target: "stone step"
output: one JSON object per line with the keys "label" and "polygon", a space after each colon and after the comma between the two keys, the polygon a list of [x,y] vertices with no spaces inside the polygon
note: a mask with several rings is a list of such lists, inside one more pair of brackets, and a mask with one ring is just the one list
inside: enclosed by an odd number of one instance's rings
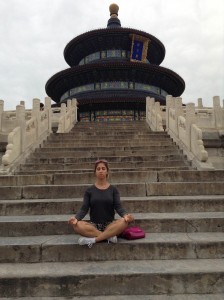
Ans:
{"label": "stone step", "polygon": [[[74,134],[78,132],[86,132],[84,131],[93,132],[98,132],[96,133],[105,132],[135,132],[157,134],[157,132],[155,132],[151,131],[149,127],[143,126],[135,126],[137,127],[125,126],[121,127],[117,126],[109,127],[111,126],[104,126],[104,125],[100,127],[94,127],[75,127],[68,133],[73,134]],[[162,132],[158,132],[158,134],[162,134],[167,133],[164,131],[160,131]]]}
{"label": "stone step", "polygon": [[[110,171],[110,180],[111,184],[116,183],[121,183],[164,182],[191,182],[195,181],[199,182],[204,181],[208,182],[217,181],[224,181],[224,170],[210,171],[185,170],[161,171],[129,171],[121,169],[118,171]],[[0,176],[0,186],[7,186],[42,185],[49,185],[53,184],[57,185],[78,184],[83,184],[94,183],[95,177],[92,170],[89,172],[78,172],[74,174],[69,174],[65,173],[57,174],[57,173],[45,175],[44,174],[34,175],[12,175]]]}
{"label": "stone step", "polygon": [[[95,131],[99,132],[104,131],[133,131],[138,132],[136,131],[145,132],[152,132],[150,128],[149,127],[144,125],[142,126],[108,126],[104,124],[101,126],[98,125],[94,126],[79,126],[79,124],[78,124],[72,128],[70,132],[71,133],[75,133],[78,131],[86,131],[91,132],[89,131],[95,132]],[[162,133],[164,133],[163,131]]]}
{"label": "stone step", "polygon": [[[115,245],[108,244],[106,241],[95,245],[91,250],[87,247],[79,247],[78,242],[79,236],[74,234],[68,235],[33,236],[15,237],[1,237],[0,244],[0,263],[27,263],[50,262],[64,262],[87,261],[129,260],[133,260],[186,259],[204,259],[208,258],[212,259],[219,258],[223,258],[224,254],[224,234],[219,232],[202,232],[198,233],[146,233],[145,239],[134,240],[130,241],[118,238],[118,243]],[[110,246],[110,251],[107,250]]]}
{"label": "stone step", "polygon": [[134,126],[130,125],[132,124],[124,125],[111,125],[105,124],[105,123],[100,125],[98,124],[88,125],[84,126],[79,123],[71,129],[70,133],[80,131],[87,131],[85,130],[92,131],[103,131],[107,130],[120,131],[124,130],[137,131],[145,131],[152,132],[148,125],[146,124],[138,124]]}
{"label": "stone step", "polygon": [[[148,127],[148,125],[145,120],[138,120],[124,121],[126,122],[122,121],[118,120],[120,121],[104,122],[80,122],[75,125],[75,126],[80,128],[85,127],[95,127],[99,128],[120,126],[129,127],[139,127],[141,126]],[[74,130],[75,127],[74,126],[72,130]]]}
{"label": "stone step", "polygon": [[[75,153],[77,151],[98,151],[96,152],[103,151],[112,151],[110,150],[117,151],[127,151],[154,151],[165,150],[170,151],[175,150],[179,150],[179,148],[174,144],[170,145],[167,146],[165,144],[162,149],[160,148],[162,147],[153,145],[149,147],[147,146],[115,146],[111,147],[107,146],[101,147],[103,146],[97,146],[89,147],[79,146],[68,148],[66,148],[66,151],[71,151]],[[65,148],[63,147],[56,147],[58,148],[53,147],[49,148],[51,147],[44,148],[46,147],[42,147],[37,149],[34,151],[38,153],[41,152],[56,152],[65,151]]]}
{"label": "stone step", "polygon": [[[156,196],[173,196],[177,195],[181,196],[202,195],[224,195],[224,186],[223,181],[217,181],[215,182],[168,182],[134,183],[121,183],[116,184],[120,192],[123,197],[133,197]],[[49,199],[72,198],[82,197],[86,189],[86,188],[90,186],[89,184],[73,184],[71,185],[41,185],[19,186],[0,186],[0,200],[19,199]]]}
{"label": "stone step", "polygon": [[65,144],[72,143],[86,144],[103,143],[114,143],[114,142],[126,144],[127,143],[133,142],[137,142],[138,144],[150,142],[154,141],[155,143],[160,142],[166,143],[173,142],[172,140],[163,138],[141,138],[135,137],[137,138],[132,137],[128,137],[124,136],[124,137],[117,138],[111,137],[112,138],[102,137],[91,137],[93,138],[87,137],[80,138],[74,139],[76,138],[70,139],[54,139],[45,141],[43,144],[52,144],[67,143]]}
{"label": "stone step", "polygon": [[1,264],[0,277],[0,297],[10,297],[55,296],[59,297],[112,295],[116,294],[121,295],[171,294],[224,293],[224,260],[218,259],[190,259],[186,260],[145,260],[90,262],[73,262],[41,263],[31,264]]}
{"label": "stone step", "polygon": [[[103,159],[106,159],[109,163],[110,166],[118,166],[115,164],[127,164],[131,165],[134,163],[141,163],[141,161],[144,165],[147,163],[151,163],[168,162],[173,161],[175,164],[175,161],[184,161],[188,162],[185,156],[181,154],[162,154],[160,155],[150,155],[140,156],[136,155],[124,156],[108,156],[104,155]],[[50,164],[62,164],[60,165],[67,164],[85,164],[86,167],[90,166],[93,168],[96,160],[100,157],[99,156],[91,157],[86,157],[84,154],[82,157],[78,157],[74,156],[64,157],[61,155],[58,157],[45,156],[42,158],[37,155],[37,156],[29,158],[26,161],[27,164],[37,164],[41,163]]]}
{"label": "stone step", "polygon": [[91,124],[90,126],[86,124],[87,125],[85,125],[78,123],[72,128],[70,132],[82,131],[88,130],[89,131],[95,131],[116,130],[132,130],[136,131],[139,130],[152,132],[148,125],[143,123],[141,124],[137,124],[133,126],[132,125],[131,123],[125,125],[123,124],[104,124]]}
{"label": "stone step", "polygon": [[[170,294],[164,295],[118,295],[114,296],[112,295],[106,296],[108,295],[100,296],[85,296],[69,297],[69,300],[123,300],[175,300],[222,300],[224,299],[224,295],[223,293],[217,294],[197,294],[193,293],[195,294],[183,294],[173,295],[175,294],[169,295]],[[68,300],[68,297],[16,297],[16,300],[31,300],[29,299],[36,300]],[[15,300],[15,298],[1,298],[1,300]]]}
{"label": "stone step", "polygon": [[64,149],[59,151],[56,150],[58,149],[53,149],[56,151],[47,151],[49,150],[44,148],[44,150],[48,150],[46,151],[36,151],[29,156],[29,158],[37,158],[35,157],[44,158],[48,158],[69,157],[83,157],[85,154],[85,157],[97,157],[124,156],[143,156],[143,157],[148,155],[151,156],[162,156],[167,155],[167,153],[174,155],[180,155],[183,153],[179,150],[174,148],[167,149],[163,149],[159,148],[160,149],[152,151],[150,150],[146,150],[140,151],[142,150],[133,151],[123,150],[119,151],[115,150],[101,151],[88,151],[87,149],[83,151],[78,151],[76,148],[76,151],[68,151]]}
{"label": "stone step", "polygon": [[[44,174],[36,175],[24,175],[2,176],[0,178],[0,182],[1,186],[13,186],[36,185],[50,185],[54,184],[54,185],[80,184],[85,184],[94,183],[95,177],[92,170],[92,172],[90,172],[71,174],[61,173],[63,174],[42,175]],[[133,182],[157,182],[157,171],[128,172],[124,172],[120,171],[121,172],[111,173],[110,176],[110,183],[117,182],[115,183],[124,182],[128,183]]]}
{"label": "stone step", "polygon": [[141,129],[146,129],[150,131],[152,131],[151,130],[148,125],[145,121],[135,121],[133,122],[113,122],[106,123],[108,122],[102,123],[93,123],[95,122],[87,123],[77,123],[71,130],[71,132],[78,130],[82,130],[86,129],[91,130],[104,130],[109,128],[110,129],[112,128],[123,129],[125,128],[134,130]]}
{"label": "stone step", "polygon": [[[180,196],[138,197],[121,197],[122,203],[126,210],[135,213],[142,213],[146,212],[157,213],[188,212],[216,212],[214,211],[224,212],[224,195],[205,195],[203,196]],[[78,211],[82,202],[82,198],[73,198],[69,199],[33,199],[11,200],[0,200],[0,215],[3,216],[29,215],[66,214],[73,214]]]}
{"label": "stone step", "polygon": [[124,136],[125,137],[138,137],[143,138],[141,137],[152,138],[170,138],[170,136],[165,132],[158,132],[138,131],[119,131],[106,130],[102,131],[78,131],[71,133],[57,133],[51,134],[48,138],[49,140],[56,139],[72,139],[84,137],[97,138],[95,137],[112,138],[119,138]]}
{"label": "stone step", "polygon": [[106,141],[110,142],[115,140],[119,142],[122,141],[127,142],[131,140],[138,140],[139,142],[144,141],[142,142],[149,141],[165,141],[169,140],[169,135],[168,137],[164,136],[152,136],[134,135],[132,136],[124,134],[121,136],[112,136],[114,135],[108,136],[109,135],[103,136],[104,135],[91,136],[85,135],[81,136],[65,137],[55,137],[53,136],[48,138],[44,143],[48,143],[69,142],[74,141],[74,142],[81,141],[84,143],[86,142],[90,142],[94,143],[95,142]]}
{"label": "stone step", "polygon": [[[147,232],[153,232],[157,233],[162,232],[224,232],[224,212],[189,212],[187,213],[134,213],[136,223]],[[0,225],[0,236],[5,237],[21,236],[54,235],[73,234],[73,229],[69,226],[67,222],[71,215],[65,214],[67,215],[43,215],[21,216],[1,216]]]}
{"label": "stone step", "polygon": [[[78,128],[77,126],[76,130],[72,130],[64,135],[66,136],[76,136],[86,134],[91,136],[95,135],[95,136],[99,135],[106,136],[107,134],[117,136],[124,134],[135,135],[150,135],[165,136],[169,136],[167,132],[163,131],[164,132],[153,132],[151,131],[147,128],[141,127],[143,128],[127,128],[129,127],[123,128],[100,128],[102,129],[96,128]],[[63,136],[64,134],[63,133],[52,133],[52,135]]]}
{"label": "stone step", "polygon": [[[185,169],[190,167],[190,163],[186,161],[182,160],[172,160],[174,161],[169,161],[141,162],[143,161],[137,162],[126,162],[121,164],[120,162],[116,163],[111,163],[109,164],[110,170],[117,169],[122,167],[124,169],[143,168],[147,168],[159,170],[159,169],[176,168],[181,168]],[[64,172],[71,171],[79,170],[81,172],[84,170],[89,170],[93,172],[95,166],[91,163],[81,163],[83,162],[75,163],[58,163],[50,164],[44,163],[37,164],[39,163],[27,163],[23,165],[20,165],[20,170],[24,170],[28,171],[32,170],[34,173],[38,170],[53,170],[58,172],[60,170]]]}
{"label": "stone step", "polygon": [[[111,163],[117,163],[119,162],[122,168],[122,163],[131,162],[148,162],[152,161],[153,162],[157,161],[157,162],[181,160],[186,160],[186,157],[181,154],[172,154],[148,155],[144,156],[134,155],[134,154],[130,156],[104,156],[104,159]],[[29,158],[25,161],[28,163],[44,163],[48,164],[63,163],[61,164],[68,163],[89,163],[93,166],[98,157],[85,157],[87,156],[79,157],[70,156],[72,157],[66,157],[60,156],[55,158],[53,157],[48,158],[46,157],[42,158],[38,156],[33,158]]]}
{"label": "stone step", "polygon": [[60,141],[54,142],[50,141],[43,144],[45,148],[52,147],[59,147],[70,148],[80,146],[90,147],[103,146],[101,147],[110,146],[114,147],[117,146],[146,146],[150,147],[151,145],[154,146],[162,146],[166,145],[168,146],[173,144],[173,141],[169,139],[165,140],[158,141],[150,140],[141,141],[137,140],[133,140],[123,141],[124,140],[117,141],[113,140],[111,141],[107,141],[103,139],[96,141],[84,141],[86,142],[80,141],[70,141],[66,142]]}
{"label": "stone step", "polygon": [[170,137],[170,135],[166,132],[154,132],[150,131],[147,129],[139,129],[141,130],[132,129],[131,132],[129,128],[129,130],[117,130],[105,129],[97,130],[99,129],[91,130],[83,130],[79,129],[79,130],[67,132],[68,133],[52,133],[49,137],[49,138],[54,137],[60,137],[64,138],[78,136],[84,136],[82,135],[89,136],[99,136],[97,135],[106,136],[118,136],[126,134],[132,136],[132,135],[137,136],[153,136]]}
{"label": "stone step", "polygon": [[[25,170],[19,170],[15,172],[15,175],[25,175],[44,174],[48,175],[49,174],[55,174],[56,170],[58,174],[63,173],[74,173],[72,174],[80,173],[93,172],[93,169],[66,169],[66,165],[56,165],[53,170],[48,169],[48,165],[47,164],[46,168],[41,165],[33,165],[29,164],[27,165],[23,165],[25,166],[20,168]],[[192,170],[192,166],[187,166],[182,164],[183,166],[162,167],[140,168],[137,169],[140,171],[150,171],[171,170]],[[120,169],[111,169],[110,167],[110,171],[120,172]],[[129,168],[128,171],[136,171],[132,168]],[[40,168],[39,170],[37,169]],[[35,168],[35,173],[34,171]]]}

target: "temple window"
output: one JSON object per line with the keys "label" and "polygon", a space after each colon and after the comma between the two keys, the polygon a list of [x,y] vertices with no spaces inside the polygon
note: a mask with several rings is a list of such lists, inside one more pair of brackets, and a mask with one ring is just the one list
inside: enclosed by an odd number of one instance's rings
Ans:
{"label": "temple window", "polygon": [[165,96],[168,94],[165,90],[158,88],[160,87],[150,85],[148,84],[141,83],[137,83],[125,81],[109,81],[107,82],[99,82],[88,84],[73,88],[68,91],[61,96],[61,101],[71,96],[75,96],[76,94],[89,91],[100,90],[117,90],[122,89],[126,90],[127,89],[136,90],[140,90],[142,91],[156,93],[154,94]]}
{"label": "temple window", "polygon": [[[110,50],[105,50],[96,52],[89,55],[85,57],[80,60],[79,65],[87,64],[95,60],[98,60],[108,58],[118,58],[129,59],[130,57],[130,51],[113,49],[108,49]],[[148,60],[147,61],[148,63]]]}

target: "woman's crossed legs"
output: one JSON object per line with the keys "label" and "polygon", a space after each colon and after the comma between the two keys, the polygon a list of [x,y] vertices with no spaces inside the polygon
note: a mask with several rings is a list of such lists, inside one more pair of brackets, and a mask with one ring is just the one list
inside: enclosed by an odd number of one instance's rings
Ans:
{"label": "woman's crossed legs", "polygon": [[99,242],[108,239],[112,237],[117,236],[124,231],[124,229],[128,227],[128,224],[123,217],[119,219],[112,222],[107,226],[106,227],[104,231],[102,231],[98,230],[94,224],[84,221],[78,221],[77,225],[72,225],[75,232],[85,237],[91,238],[95,238],[95,242]]}

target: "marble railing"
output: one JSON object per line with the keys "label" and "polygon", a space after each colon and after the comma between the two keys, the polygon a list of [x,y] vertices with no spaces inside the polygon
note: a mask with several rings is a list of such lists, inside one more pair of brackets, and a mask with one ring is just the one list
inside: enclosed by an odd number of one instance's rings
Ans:
{"label": "marble railing", "polygon": [[152,98],[148,97],[146,99],[146,121],[151,129],[154,131],[164,131],[165,126],[168,133],[184,152],[197,168],[213,168],[208,162],[208,154],[204,147],[203,140],[202,141],[203,132],[209,133],[210,132],[218,132],[219,136],[224,136],[224,107],[221,107],[220,102],[220,98],[217,96],[213,97],[213,107],[203,107],[202,100],[200,97],[198,100],[198,106],[196,107],[194,103],[183,105],[181,96],[176,98],[169,95],[166,98],[166,106],[162,106]]}
{"label": "marble railing", "polygon": [[155,99],[153,98],[147,97],[146,100],[146,121],[151,129],[154,131],[164,131],[163,124],[164,123],[163,121],[165,116],[164,111],[165,110],[164,106],[160,106],[160,104],[159,102],[155,102]]}
{"label": "marble railing", "polygon": [[45,101],[44,109],[40,110],[40,99],[33,99],[33,106],[32,110],[25,110],[25,105],[22,103],[16,107],[16,111],[4,112],[4,102],[0,100],[0,138],[3,140],[6,136],[8,142],[5,153],[2,158],[2,166],[1,170],[3,173],[12,170],[12,165],[14,166],[23,159],[28,156],[31,151],[40,146],[47,137],[52,131],[52,127],[56,127],[58,128],[57,132],[63,133],[71,130],[71,129],[77,121],[77,104],[76,99],[69,100],[67,104],[62,104],[62,106],[57,108],[51,108],[51,99],[46,96]]}
{"label": "marble railing", "polygon": [[212,169],[213,167],[208,162],[208,154],[204,147],[203,140],[202,141],[203,132],[216,131],[221,135],[223,134],[224,126],[224,110],[221,106],[219,97],[213,97],[213,108],[203,108],[201,99],[199,99],[197,108],[194,103],[189,103],[184,106],[182,104],[182,98],[175,98],[171,96],[167,96],[166,101],[166,129],[168,133],[179,146],[198,169],[202,168],[205,169]]}
{"label": "marble railing", "polygon": [[72,99],[74,100],[68,100],[67,102],[67,106],[66,108],[66,104],[62,104],[61,107],[61,112],[60,114],[58,128],[57,133],[62,133],[69,132],[74,125],[77,121],[77,103],[76,99]]}

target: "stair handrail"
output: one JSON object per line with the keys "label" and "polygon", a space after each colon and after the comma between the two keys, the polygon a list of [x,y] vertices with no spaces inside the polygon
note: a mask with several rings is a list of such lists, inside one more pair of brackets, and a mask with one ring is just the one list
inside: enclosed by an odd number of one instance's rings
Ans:
{"label": "stair handrail", "polygon": [[164,131],[163,124],[163,118],[161,114],[161,109],[160,104],[159,102],[155,102],[155,98],[147,97],[146,98],[146,121],[153,132],[154,131]]}
{"label": "stair handrail", "polygon": [[10,165],[21,153],[21,128],[19,127],[17,127],[13,129],[8,136],[8,143],[6,147],[6,151],[2,158],[2,162],[4,166]]}
{"label": "stair handrail", "polygon": [[168,133],[193,163],[196,167],[200,168],[213,169],[211,165],[207,163],[208,159],[208,152],[205,150],[204,145],[202,138],[202,130],[198,127],[196,123],[197,119],[195,111],[195,103],[188,103],[184,111],[182,104],[182,100],[180,97],[176,98],[169,95],[166,98],[167,103],[166,112],[167,119],[166,121],[167,129],[166,129]]}
{"label": "stair handrail", "polygon": [[16,110],[16,118],[18,126],[11,131],[8,136],[8,143],[6,147],[6,151],[2,158],[3,166],[7,167],[9,172],[12,165],[16,166],[18,162],[22,162],[20,161],[29,155],[28,154],[41,144],[47,137],[51,132],[51,100],[48,96],[45,99],[45,106],[43,111],[40,111],[40,99],[33,99],[33,107],[31,115],[31,119],[26,121],[25,116],[25,105],[17,105]]}
{"label": "stair handrail", "polygon": [[[4,100],[0,100],[0,132],[1,138],[3,138],[5,142],[6,141],[4,138],[7,137],[10,132],[17,127],[16,112],[16,110],[12,110],[6,111],[4,109]],[[32,110],[30,109],[26,109],[25,114],[25,119],[28,120],[31,118],[31,114]],[[25,105],[25,101],[20,101],[20,105]]]}
{"label": "stair handrail", "polygon": [[199,161],[204,162],[206,162],[208,159],[208,152],[205,150],[204,145],[202,138],[202,131],[196,124],[192,124],[191,127],[191,150],[193,154],[197,157]]}
{"label": "stair handrail", "polygon": [[65,133],[70,131],[77,122],[77,101],[75,98],[71,100],[67,100],[67,106],[67,108],[65,103],[63,103],[61,105],[61,114],[59,118],[58,128],[57,133]]}

